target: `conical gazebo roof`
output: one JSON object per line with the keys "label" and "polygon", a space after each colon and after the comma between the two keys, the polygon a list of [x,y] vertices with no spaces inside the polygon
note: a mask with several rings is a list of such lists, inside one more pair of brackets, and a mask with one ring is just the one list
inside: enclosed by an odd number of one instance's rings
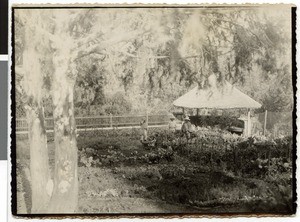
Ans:
{"label": "conical gazebo roof", "polygon": [[194,88],[173,102],[174,105],[178,107],[191,108],[206,108],[223,109],[244,108],[248,108],[253,109],[261,107],[261,104],[239,90],[227,81],[226,80],[222,86],[217,86],[214,76],[209,79],[210,86],[204,89],[199,89],[198,86]]}

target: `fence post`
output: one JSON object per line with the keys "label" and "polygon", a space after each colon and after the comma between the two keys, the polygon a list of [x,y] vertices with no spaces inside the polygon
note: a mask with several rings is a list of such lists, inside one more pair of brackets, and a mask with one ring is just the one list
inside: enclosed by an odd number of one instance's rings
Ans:
{"label": "fence post", "polygon": [[267,119],[267,110],[265,110],[264,123],[263,134],[265,137],[266,133],[266,129]]}
{"label": "fence post", "polygon": [[110,112],[110,127],[112,128],[113,127],[112,118],[112,114]]}
{"label": "fence post", "polygon": [[148,120],[149,120],[148,113],[148,108],[146,111],[146,123],[147,127],[149,123]]}
{"label": "fence post", "polygon": [[272,149],[271,145],[269,145],[268,150],[268,176],[270,176],[270,168],[271,162],[270,164],[271,158],[271,147]]}

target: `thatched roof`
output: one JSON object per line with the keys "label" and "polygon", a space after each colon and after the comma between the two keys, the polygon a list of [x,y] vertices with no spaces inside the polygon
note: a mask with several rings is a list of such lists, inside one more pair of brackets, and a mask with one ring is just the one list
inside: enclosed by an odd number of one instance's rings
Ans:
{"label": "thatched roof", "polygon": [[221,109],[242,108],[260,108],[261,104],[257,102],[253,99],[239,90],[228,82],[226,81],[222,86],[218,86],[215,84],[215,80],[213,80],[211,86],[204,89],[199,89],[198,86],[194,88],[173,102],[174,106],[189,108],[210,108]]}

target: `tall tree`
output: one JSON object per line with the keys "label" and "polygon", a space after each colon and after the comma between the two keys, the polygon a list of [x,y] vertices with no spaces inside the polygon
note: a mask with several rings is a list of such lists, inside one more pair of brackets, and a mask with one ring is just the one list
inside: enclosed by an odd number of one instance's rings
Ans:
{"label": "tall tree", "polygon": [[[49,57],[51,61],[51,65],[42,63],[42,59],[38,59],[34,60],[35,64],[34,80],[40,87],[33,88],[28,80],[24,85],[28,88],[28,95],[34,94],[34,101],[29,100],[28,104],[33,104],[32,107],[36,107],[36,113],[32,112],[28,114],[30,118],[29,122],[39,123],[40,124],[31,128],[38,132],[32,131],[30,141],[35,142],[40,139],[39,135],[42,130],[43,136],[43,144],[46,145],[46,136],[44,126],[42,122],[36,120],[37,116],[43,117],[42,110],[42,96],[40,91],[44,88],[43,71],[39,67],[45,65],[51,72],[48,77],[50,86],[47,86],[51,93],[53,106],[55,154],[54,185],[52,194],[48,205],[46,198],[42,198],[47,206],[46,212],[53,213],[72,213],[76,212],[78,200],[77,148],[76,137],[76,130],[74,114],[74,87],[78,72],[76,68],[76,60],[92,54],[99,54],[110,45],[126,41],[135,37],[137,32],[133,31],[120,38],[115,36],[116,32],[122,30],[121,26],[113,27],[109,26],[110,31],[106,38],[98,44],[101,38],[103,29],[96,26],[89,25],[94,18],[94,13],[90,10],[49,10],[40,15],[38,10],[28,13],[23,16],[32,17],[31,23],[34,24],[39,20],[40,25],[36,26],[34,30],[27,36],[26,43],[30,42],[29,36],[35,33],[37,41],[32,41],[33,50],[28,52],[31,58],[42,58]],[[34,175],[34,180],[41,176],[46,177],[50,173],[39,172],[34,174],[34,170],[43,168],[32,161],[31,171]],[[39,149],[44,146],[39,146],[36,143],[31,145],[31,158],[40,153],[34,149]],[[36,50],[38,46],[48,48],[49,52],[45,55],[43,52]],[[29,72],[30,61],[24,60],[25,70]],[[48,163],[48,156],[36,156],[40,161],[46,159],[45,163]],[[46,38],[47,43],[38,41],[42,36]],[[30,78],[32,74],[27,72],[24,78]],[[32,197],[34,204],[39,203],[36,198]],[[43,189],[46,193],[47,183],[44,183]],[[32,183],[32,189],[34,193],[37,190]],[[26,49],[23,54],[23,57],[28,56]],[[33,91],[37,88],[37,92]]]}
{"label": "tall tree", "polygon": [[24,97],[26,106],[25,107],[28,124],[28,132],[30,151],[30,166],[31,184],[32,202],[31,213],[42,213],[46,212],[52,189],[52,181],[50,177],[49,166],[46,132],[44,118],[43,98],[44,92],[44,77],[41,64],[42,61],[39,56],[40,54],[45,53],[45,48],[36,46],[45,44],[43,36],[36,36],[37,30],[40,26],[40,14],[38,13],[33,14],[22,11],[22,13],[16,15],[23,23],[24,30],[20,28],[16,30],[20,36],[24,36],[22,50],[15,53],[19,57],[21,52],[23,55],[23,64],[22,69],[16,69],[17,75],[21,73],[23,77],[21,84],[24,87],[17,87],[24,95]]}

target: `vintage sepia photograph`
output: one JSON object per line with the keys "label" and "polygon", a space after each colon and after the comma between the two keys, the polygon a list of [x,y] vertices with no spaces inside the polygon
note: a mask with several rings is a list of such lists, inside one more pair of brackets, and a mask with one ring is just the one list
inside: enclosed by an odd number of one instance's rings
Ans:
{"label": "vintage sepia photograph", "polygon": [[63,215],[100,215],[111,216],[134,215],[145,216],[196,215],[293,215],[296,211],[296,188],[295,175],[296,141],[295,86],[296,76],[295,53],[295,7],[287,4],[273,5],[251,5],[88,5],[83,6],[71,5],[14,5],[12,9],[12,142],[11,146],[12,178],[12,213],[16,216]]}

